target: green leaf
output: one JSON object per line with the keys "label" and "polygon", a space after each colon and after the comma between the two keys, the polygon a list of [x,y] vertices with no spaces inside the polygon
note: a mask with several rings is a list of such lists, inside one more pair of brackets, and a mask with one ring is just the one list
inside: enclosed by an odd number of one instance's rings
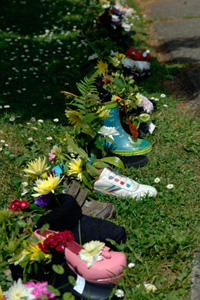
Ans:
{"label": "green leaf", "polygon": [[90,182],[89,181],[88,175],[87,172],[82,172],[82,179],[84,184],[90,189],[92,189],[92,186]]}
{"label": "green leaf", "polygon": [[49,285],[46,286],[49,291],[57,296],[60,296],[60,293],[58,289],[56,289],[53,287]]}
{"label": "green leaf", "polygon": [[124,169],[124,165],[122,161],[118,157],[112,156],[114,157],[105,157],[100,159],[100,161],[106,162],[115,166],[119,168]]}
{"label": "green leaf", "polygon": [[21,227],[27,227],[27,223],[26,222],[22,220],[18,220],[17,223],[18,226]]}
{"label": "green leaf", "polygon": [[144,114],[140,114],[138,117],[141,123],[142,122],[149,122],[150,118],[150,115],[146,113],[142,113]]}
{"label": "green leaf", "polygon": [[86,167],[87,171],[92,177],[96,179],[97,178],[100,176],[101,172],[96,168],[88,163],[87,162]]}
{"label": "green leaf", "polygon": [[67,292],[66,291],[63,295],[63,300],[75,300],[75,298],[71,293]]}
{"label": "green leaf", "polygon": [[122,88],[127,84],[125,82],[122,78],[116,77],[114,79],[115,84],[120,88]]}
{"label": "green leaf", "polygon": [[58,275],[64,274],[64,269],[61,265],[57,265],[53,264],[52,267],[53,271],[58,274],[60,274]]}
{"label": "green leaf", "polygon": [[69,145],[75,152],[76,153],[80,154],[79,155],[87,160],[89,160],[89,158],[86,152],[77,145],[69,135],[67,132],[65,133],[67,140],[67,141]]}

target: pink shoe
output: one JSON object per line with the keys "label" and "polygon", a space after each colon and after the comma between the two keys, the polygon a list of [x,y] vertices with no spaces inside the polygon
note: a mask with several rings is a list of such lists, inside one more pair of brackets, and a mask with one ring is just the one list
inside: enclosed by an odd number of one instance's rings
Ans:
{"label": "pink shoe", "polygon": [[[126,257],[124,253],[111,251],[107,246],[104,246],[100,255],[102,258],[102,260],[94,262],[91,267],[88,267],[87,263],[80,259],[79,254],[83,247],[74,241],[69,241],[64,249],[65,257],[67,263],[72,270],[77,274],[83,277],[88,281],[96,283],[108,284],[112,283],[116,284],[123,275],[123,266],[127,266],[127,262]],[[46,236],[52,233],[56,232],[51,230],[46,230],[41,234],[39,229],[34,232],[34,233],[39,240],[44,240]]]}

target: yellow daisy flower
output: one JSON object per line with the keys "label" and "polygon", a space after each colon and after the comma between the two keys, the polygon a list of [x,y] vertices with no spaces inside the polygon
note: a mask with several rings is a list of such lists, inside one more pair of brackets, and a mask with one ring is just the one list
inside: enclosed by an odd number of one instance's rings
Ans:
{"label": "yellow daisy flower", "polygon": [[43,159],[39,157],[39,158],[34,160],[29,163],[28,164],[26,169],[24,169],[24,171],[26,174],[25,176],[33,179],[37,179],[39,177],[43,178],[47,178],[47,173],[46,173],[50,168],[51,167],[46,164],[46,158],[44,157]]}
{"label": "yellow daisy flower", "polygon": [[118,53],[114,56],[119,59],[126,58],[126,55],[122,53]]}
{"label": "yellow daisy flower", "polygon": [[97,68],[99,70],[99,74],[102,75],[106,75],[104,74],[108,73],[108,63],[106,62],[101,61],[103,60],[98,60],[97,64],[95,68]]}
{"label": "yellow daisy flower", "polygon": [[73,175],[75,175],[81,182],[82,180],[82,174],[83,168],[82,170],[83,164],[83,162],[81,158],[79,156],[77,159],[73,159],[69,162],[68,167],[68,176]]}
{"label": "yellow daisy flower", "polygon": [[81,124],[82,122],[81,118],[82,114],[80,112],[72,110],[65,110],[65,114],[71,124],[74,124],[77,129]]}
{"label": "yellow daisy flower", "polygon": [[59,175],[55,177],[51,175],[46,179],[42,180],[43,179],[38,179],[36,182],[36,187],[34,187],[34,189],[37,193],[36,194],[32,194],[33,197],[39,197],[41,195],[45,195],[50,193],[50,192],[54,193],[55,190],[62,180],[63,179],[59,177],[61,176]]}
{"label": "yellow daisy flower", "polygon": [[[25,251],[25,255],[30,255],[30,263],[32,263],[36,261],[38,261],[39,255],[39,251],[41,251],[37,243],[30,243],[26,249],[23,251]],[[43,251],[44,257],[45,258],[50,258],[50,254],[44,253]],[[42,244],[42,241],[41,242]]]}

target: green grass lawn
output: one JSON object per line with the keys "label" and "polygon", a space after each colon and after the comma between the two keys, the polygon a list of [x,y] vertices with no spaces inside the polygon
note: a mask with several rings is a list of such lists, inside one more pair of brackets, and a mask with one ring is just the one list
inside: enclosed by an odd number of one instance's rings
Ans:
{"label": "green grass lawn", "polygon": [[[157,126],[152,135],[148,134],[146,138],[152,143],[152,150],[148,157],[149,163],[140,169],[129,168],[122,171],[123,174],[141,183],[154,186],[158,191],[158,196],[154,199],[147,197],[141,201],[137,201],[130,199],[109,197],[94,193],[93,197],[102,201],[109,201],[115,205],[117,213],[113,222],[126,228],[127,240],[125,244],[118,246],[118,250],[126,252],[128,262],[135,262],[135,269],[126,268],[124,277],[120,282],[119,286],[125,293],[124,299],[147,300],[178,300],[189,299],[193,254],[199,248],[200,240],[199,195],[198,153],[199,147],[199,120],[194,118],[191,114],[180,111],[177,105],[183,99],[176,99],[163,85],[164,80],[172,80],[185,68],[178,65],[160,65],[153,57],[152,64],[152,76],[140,84],[144,91],[144,96],[156,98],[157,110],[152,116],[152,122]],[[64,97],[59,92],[65,90],[76,93],[76,83],[91,71],[91,66],[88,62],[88,57],[92,52],[84,40],[80,39],[78,30],[82,25],[82,17],[83,8],[80,1],[51,0],[36,0],[8,1],[2,0],[0,4],[0,59],[1,63],[0,82],[0,158],[1,176],[0,182],[1,208],[6,208],[12,200],[20,197],[22,172],[27,162],[43,154],[47,155],[56,141],[55,135],[64,131],[67,121],[64,112],[66,106]],[[144,24],[137,20],[136,32],[141,32],[132,39],[137,46],[145,47]],[[147,293],[142,286],[144,281],[154,284],[157,289],[154,293]],[[4,288],[10,285],[10,278],[2,273],[0,277],[0,284]],[[0,268],[6,269],[4,248],[0,250]],[[160,97],[162,93],[166,93],[166,97]],[[174,186],[170,189],[166,187],[170,184]]]}

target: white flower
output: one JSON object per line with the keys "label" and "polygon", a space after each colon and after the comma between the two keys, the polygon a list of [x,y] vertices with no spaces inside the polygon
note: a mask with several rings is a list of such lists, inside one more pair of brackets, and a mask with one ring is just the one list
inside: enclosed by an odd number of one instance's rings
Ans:
{"label": "white flower", "polygon": [[113,135],[119,135],[119,132],[114,128],[116,127],[112,127],[102,126],[98,132],[100,134],[104,136],[107,136],[114,140]]}
{"label": "white flower", "polygon": [[160,177],[159,179],[158,177],[154,179],[154,181],[155,183],[159,183],[160,181]]}
{"label": "white flower", "polygon": [[5,143],[5,140],[1,139],[3,140],[0,140],[1,143]]}
{"label": "white flower", "polygon": [[135,263],[129,263],[128,266],[130,269],[134,268],[135,267]]}
{"label": "white flower", "polygon": [[110,4],[103,4],[102,7],[104,9],[106,9],[110,7]]}
{"label": "white flower", "polygon": [[143,97],[142,103],[141,103],[137,106],[142,107],[143,107],[144,111],[149,114],[151,114],[153,112],[154,106],[153,108],[153,103],[150,101],[144,96],[138,93],[137,92],[136,98],[138,94]]}
{"label": "white flower", "polygon": [[152,97],[149,99],[154,100],[155,100],[155,97]]}
{"label": "white flower", "polygon": [[32,106],[36,106],[38,105],[34,103],[33,105],[32,103]]}
{"label": "white flower", "polygon": [[163,104],[163,107],[168,107],[168,105],[167,104]]}
{"label": "white flower", "polygon": [[123,298],[124,296],[124,291],[120,289],[117,289],[115,292],[115,296],[117,296],[119,298]]}
{"label": "white flower", "polygon": [[10,117],[9,121],[13,122],[14,120],[15,122],[15,117]]}
{"label": "white flower", "polygon": [[43,123],[44,122],[41,118],[40,120],[39,118],[38,123]]}
{"label": "white flower", "polygon": [[28,182],[24,181],[26,182],[22,182],[23,187],[27,187],[28,186]]}
{"label": "white flower", "polygon": [[35,122],[36,120],[33,116],[31,119],[31,122]]}
{"label": "white flower", "polygon": [[169,189],[171,189],[175,186],[172,184],[168,184],[167,187]]}
{"label": "white flower", "polygon": [[54,145],[52,149],[54,150],[58,150],[56,149],[60,148],[56,145]]}
{"label": "white flower", "polygon": [[52,97],[50,96],[45,97],[48,99],[52,99]]}
{"label": "white flower", "polygon": [[31,129],[38,130],[38,128],[36,127],[31,127]]}
{"label": "white flower", "polygon": [[100,256],[101,252],[102,252],[103,248],[105,245],[103,242],[97,241],[92,241],[87,243],[86,242],[83,246],[83,250],[82,248],[80,252],[79,251],[79,256],[81,260],[87,263],[87,267],[90,268],[93,264],[94,262],[98,261],[103,260],[103,256]]}
{"label": "white flower", "polygon": [[33,292],[34,288],[29,288],[25,286],[22,282],[20,278],[19,278],[17,282],[14,281],[13,285],[7,290],[9,291],[3,292],[3,294],[7,300],[20,300],[22,299],[31,300],[35,298],[35,295],[32,294],[32,290]]}
{"label": "white flower", "polygon": [[59,122],[59,120],[60,119],[56,118],[52,120],[55,122]]}
{"label": "white flower", "polygon": [[145,288],[148,294],[150,292],[154,292],[158,289],[155,287],[155,285],[147,283],[144,283]]}
{"label": "white flower", "polygon": [[159,98],[154,98],[155,101],[159,101]]}
{"label": "white flower", "polygon": [[91,55],[88,57],[89,62],[91,60],[93,60],[98,58],[98,55],[95,53]]}
{"label": "white flower", "polygon": [[4,108],[10,108],[10,105],[4,105]]}
{"label": "white flower", "polygon": [[0,147],[0,153],[3,149],[3,147]]}
{"label": "white flower", "polygon": [[34,138],[30,137],[29,136],[28,141],[33,141],[33,139]]}
{"label": "white flower", "polygon": [[165,94],[161,94],[160,96],[161,98],[165,98],[167,96]]}
{"label": "white flower", "polygon": [[52,140],[53,138],[50,136],[45,139],[49,140]]}

